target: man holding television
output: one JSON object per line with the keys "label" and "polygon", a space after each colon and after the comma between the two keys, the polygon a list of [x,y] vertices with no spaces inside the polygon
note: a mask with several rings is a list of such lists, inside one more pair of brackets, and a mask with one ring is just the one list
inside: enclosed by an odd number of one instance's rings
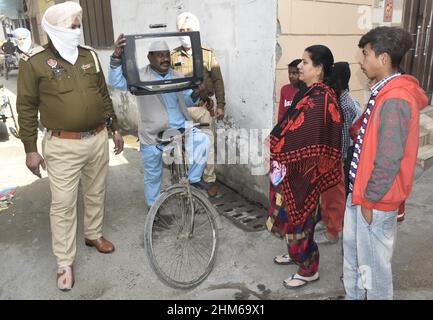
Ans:
{"label": "man holding television", "polygon": [[[138,132],[140,143],[140,152],[142,157],[144,169],[144,187],[147,204],[150,209],[160,194],[160,190],[162,179],[162,160],[163,146],[159,145],[157,140],[158,134],[169,129],[184,129],[190,119],[186,106],[193,106],[197,104],[200,94],[200,89],[193,90],[189,89],[181,92],[163,93],[149,95],[137,96],[139,116],[138,127]],[[145,81],[160,81],[176,79],[185,77],[171,68],[170,49],[165,41],[154,41],[149,48],[148,59],[150,63],[140,71]],[[202,188],[201,179],[208,157],[210,146],[209,137],[196,128],[192,128],[191,143],[186,143],[186,151],[193,159],[192,163],[189,168],[189,180],[191,184]],[[127,91],[127,82],[123,74],[121,55],[126,42],[122,33],[115,42],[115,50],[110,60],[109,77],[109,84],[116,89]]]}

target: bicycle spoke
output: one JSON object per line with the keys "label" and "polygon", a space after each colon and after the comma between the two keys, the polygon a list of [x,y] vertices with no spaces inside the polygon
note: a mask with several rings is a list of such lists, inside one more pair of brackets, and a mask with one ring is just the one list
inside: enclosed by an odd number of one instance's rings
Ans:
{"label": "bicycle spoke", "polygon": [[[205,199],[201,199],[192,191],[192,199],[187,197],[184,189],[179,189],[174,191],[159,204],[158,211],[153,225],[148,226],[146,230],[151,230],[152,245],[151,250],[150,260],[158,276],[168,284],[174,287],[191,287],[197,285],[208,275],[215,260],[216,236],[216,230],[208,208],[209,204],[204,203]],[[194,225],[191,235],[191,204],[191,200],[194,207]]]}
{"label": "bicycle spoke", "polygon": [[[198,254],[200,256],[204,259],[203,260],[207,261],[209,258],[204,256],[202,250],[197,249],[190,244],[191,248],[193,248]],[[206,249],[206,247],[201,244],[197,244],[197,246]],[[210,258],[210,255],[209,256]]]}
{"label": "bicycle spoke", "polygon": [[[180,259],[180,265],[178,278],[181,282],[182,271],[183,265],[183,261],[186,255],[186,246],[183,246],[182,251],[183,251]],[[186,272],[185,275],[186,277]]]}
{"label": "bicycle spoke", "polygon": [[195,254],[195,252],[191,250],[192,251],[190,251],[192,255],[196,260],[199,264],[202,260],[207,261],[207,259],[199,259],[203,256],[196,250],[194,251],[197,251],[198,254]]}

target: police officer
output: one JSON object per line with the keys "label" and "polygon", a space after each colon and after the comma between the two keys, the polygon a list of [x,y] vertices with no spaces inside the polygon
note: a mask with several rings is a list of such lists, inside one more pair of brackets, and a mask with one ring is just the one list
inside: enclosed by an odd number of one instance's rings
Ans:
{"label": "police officer", "polygon": [[[42,19],[42,25],[49,37],[49,43],[21,60],[18,81],[17,111],[19,115],[20,135],[26,154],[26,164],[33,174],[41,178],[40,167],[47,169],[52,196],[50,216],[53,252],[57,259],[57,287],[64,292],[70,290],[74,284],[73,264],[76,256],[77,200],[78,185],[81,177],[84,197],[84,225],[85,245],[96,248],[100,253],[110,253],[114,251],[114,245],[102,236],[106,178],[109,163],[107,121],[111,124],[116,154],[123,152],[123,142],[98,58],[92,49],[80,46],[82,8],[76,2],[68,1],[48,8]],[[42,143],[43,158],[38,152],[37,145],[38,110],[41,115],[41,120],[47,131]]]}
{"label": "police officer", "polygon": [[[195,122],[206,123],[210,123],[211,130],[202,129],[210,138],[212,145],[209,155],[209,161],[204,173],[203,179],[208,185],[207,187],[209,196],[215,196],[217,192],[215,168],[214,143],[214,125],[213,116],[220,120],[224,119],[225,113],[225,97],[224,84],[220,67],[215,56],[214,50],[205,46],[202,46],[204,68],[203,81],[205,88],[202,92],[201,96],[202,100],[198,107],[188,108],[190,115]],[[193,59],[191,49],[191,42],[189,37],[181,37],[180,40],[182,45],[172,51],[171,56],[172,67],[177,71],[189,76],[193,74]],[[190,12],[183,12],[177,18],[177,28],[179,32],[183,32],[200,31],[200,26],[198,18]],[[217,102],[216,110],[214,110],[214,103],[212,97],[214,94]]]}
{"label": "police officer", "polygon": [[17,44],[17,54],[18,52],[20,58],[25,57],[25,56],[30,57],[35,49],[38,50],[36,45],[36,47],[33,46],[31,34],[30,30],[29,30],[25,28],[18,28],[14,30],[12,34]]}

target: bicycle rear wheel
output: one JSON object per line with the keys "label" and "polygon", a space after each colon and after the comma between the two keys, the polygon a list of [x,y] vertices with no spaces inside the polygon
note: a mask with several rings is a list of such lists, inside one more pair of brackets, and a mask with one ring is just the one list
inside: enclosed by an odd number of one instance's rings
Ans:
{"label": "bicycle rear wheel", "polygon": [[215,220],[212,215],[211,204],[201,192],[191,186],[192,199],[195,208],[193,233],[189,234],[191,219],[190,201],[187,197],[184,186],[178,186],[170,189],[159,197],[150,210],[145,224],[145,237],[146,251],[151,267],[160,279],[167,285],[174,288],[186,289],[195,287],[205,280],[210,273],[215,262],[218,243],[218,234]]}

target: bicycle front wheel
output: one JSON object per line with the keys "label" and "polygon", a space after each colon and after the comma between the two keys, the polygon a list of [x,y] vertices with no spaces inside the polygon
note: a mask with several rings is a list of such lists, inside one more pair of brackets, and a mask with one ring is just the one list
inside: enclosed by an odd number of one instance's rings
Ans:
{"label": "bicycle front wheel", "polygon": [[145,227],[145,237],[146,251],[151,267],[160,279],[167,285],[174,288],[186,289],[195,287],[205,280],[210,273],[215,262],[218,243],[218,235],[215,220],[212,215],[211,204],[207,197],[191,186],[192,200],[194,207],[194,225],[191,230],[191,204],[184,187],[180,186],[171,189],[161,195],[149,211]]}

